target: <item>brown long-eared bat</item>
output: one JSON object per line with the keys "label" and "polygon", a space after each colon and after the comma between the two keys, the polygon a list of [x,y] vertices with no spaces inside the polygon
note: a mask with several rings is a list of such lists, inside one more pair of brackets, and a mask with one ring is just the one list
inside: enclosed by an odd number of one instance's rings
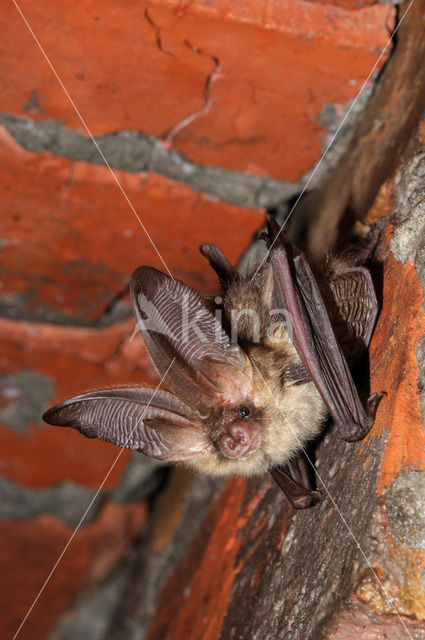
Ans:
{"label": "brown long-eared bat", "polygon": [[311,489],[302,453],[304,446],[319,434],[329,412],[345,441],[362,440],[372,426],[378,395],[371,395],[364,410],[348,367],[369,345],[377,313],[377,302],[369,270],[345,259],[327,261],[317,281],[303,254],[295,248],[273,219],[269,217],[266,238],[269,250],[265,264],[254,265],[250,273],[240,274],[215,245],[205,244],[200,249],[218,275],[223,291],[218,299],[202,296],[188,286],[150,267],[139,267],[132,276],[130,292],[138,327],[165,389],[128,387],[90,392],[67,400],[49,409],[43,417],[48,424],[74,427],[88,437],[102,439],[165,461],[182,462],[201,472],[218,476],[271,473],[294,507],[304,508],[317,502],[320,493]]}

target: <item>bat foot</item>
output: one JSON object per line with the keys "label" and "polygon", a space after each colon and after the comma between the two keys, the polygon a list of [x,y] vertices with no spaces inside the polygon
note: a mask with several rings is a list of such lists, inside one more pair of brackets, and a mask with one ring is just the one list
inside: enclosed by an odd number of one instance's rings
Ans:
{"label": "bat foot", "polygon": [[371,429],[373,425],[373,419],[368,418],[363,426],[359,428],[359,424],[352,423],[344,427],[339,426],[341,434],[345,442],[357,442],[365,438]]}
{"label": "bat foot", "polygon": [[366,403],[366,419],[363,426],[359,428],[359,425],[355,423],[351,423],[343,427],[339,424],[343,437],[343,439],[348,442],[354,442],[362,440],[368,434],[372,427],[375,420],[375,417],[379,404],[383,397],[387,395],[386,392],[373,393],[368,399]]}
{"label": "bat foot", "polygon": [[282,466],[269,470],[272,476],[280,488],[285,494],[293,508],[298,509],[303,509],[311,507],[321,501],[321,496],[320,491],[309,489],[294,478],[293,475],[298,475],[294,469],[297,469],[300,463],[298,459],[290,468],[287,473]]}
{"label": "bat foot", "polygon": [[305,509],[314,506],[321,501],[322,497],[320,491],[316,490],[308,490],[303,495],[295,496],[290,497],[287,493],[287,496],[292,506],[296,509]]}

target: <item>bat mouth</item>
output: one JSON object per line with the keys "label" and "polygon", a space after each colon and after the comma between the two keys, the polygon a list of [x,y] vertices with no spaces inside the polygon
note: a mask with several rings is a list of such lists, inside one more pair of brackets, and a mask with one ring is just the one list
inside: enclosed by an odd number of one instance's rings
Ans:
{"label": "bat mouth", "polygon": [[244,426],[234,425],[219,439],[218,446],[220,451],[226,458],[237,459],[248,457],[257,450],[259,443],[259,439],[257,434]]}

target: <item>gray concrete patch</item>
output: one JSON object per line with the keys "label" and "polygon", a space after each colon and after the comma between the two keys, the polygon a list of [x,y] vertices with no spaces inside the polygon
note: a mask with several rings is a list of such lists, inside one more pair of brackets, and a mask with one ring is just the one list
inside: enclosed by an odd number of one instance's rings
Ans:
{"label": "gray concrete patch", "polygon": [[[44,513],[49,513],[54,515],[70,526],[76,526],[82,517],[94,496],[95,492],[77,485],[71,481],[64,482],[56,486],[42,489],[33,489],[19,485],[5,478],[0,478],[0,519],[31,520]],[[94,520],[98,512],[98,509],[103,500],[100,496],[96,502],[87,513],[83,521],[85,525]]]}
{"label": "gray concrete patch", "polygon": [[51,513],[70,526],[76,526],[84,516],[82,527],[95,520],[106,497],[120,504],[125,504],[143,500],[154,494],[163,481],[164,472],[168,465],[150,459],[138,453],[133,455],[117,488],[113,491],[103,491],[94,499],[96,491],[79,485],[72,481],[66,481],[50,487],[42,488],[32,488],[23,486],[5,478],[0,478],[0,519],[30,520],[44,513]]}
{"label": "gray concrete patch", "polygon": [[403,166],[403,170],[397,174],[395,184],[396,205],[395,214],[400,223],[395,230],[391,240],[390,248],[398,260],[405,263],[410,259],[415,261],[419,277],[425,282],[425,153],[420,153],[415,155]]}
{"label": "gray concrete patch", "polygon": [[[300,192],[310,177],[312,170],[308,172],[296,183],[292,183],[214,167],[206,167],[190,162],[180,155],[172,151],[168,151],[159,139],[136,131],[122,131],[96,137],[94,142],[76,131],[67,129],[58,122],[52,120],[36,121],[3,113],[0,117],[0,122],[19,145],[26,150],[38,153],[48,151],[55,155],[102,165],[108,163],[111,167],[131,172],[141,172],[152,171],[171,179],[188,185],[194,190],[234,204],[250,208],[264,207],[270,208]],[[335,152],[336,144],[325,159],[309,184],[309,188],[317,188],[326,173],[340,155]],[[344,135],[339,136],[344,144],[355,118],[359,114],[356,112],[344,128]],[[326,126],[330,116],[334,125],[338,117],[327,109]]]}
{"label": "gray concrete patch", "polygon": [[0,423],[5,426],[21,433],[25,432],[31,424],[42,424],[41,416],[55,394],[55,385],[51,379],[33,370],[23,369],[16,375],[0,376]]}

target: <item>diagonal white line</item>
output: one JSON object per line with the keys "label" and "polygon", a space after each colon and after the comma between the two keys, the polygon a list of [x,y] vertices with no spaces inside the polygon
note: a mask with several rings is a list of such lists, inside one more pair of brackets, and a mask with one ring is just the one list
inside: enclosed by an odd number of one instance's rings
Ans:
{"label": "diagonal white line", "polygon": [[350,106],[332,138],[325,149],[310,176],[282,224],[278,233],[272,242],[265,255],[261,261],[251,279],[251,283],[253,281],[264,262],[266,261],[269,254],[278,238],[279,234],[283,230],[290,218],[299,201],[302,197],[311,181],[338,135],[341,129],[364,90],[389,46],[393,40],[399,28],[404,20],[412,5],[415,0],[411,0],[406,10],[390,37],[388,41],[382,50],[378,58],[355,98]]}
{"label": "diagonal white line", "polygon": [[109,476],[122,454],[134,432],[142,422],[147,409],[148,409],[168,372],[173,365],[175,360],[175,357],[168,367],[162,378],[153,392],[152,396],[142,412],[142,414],[121,448],[96,492],[89,504],[80,520],[66,544],[42,586],[23,619],[13,638],[15,640],[20,632],[25,623],[54,573],[71,543],[77,533],[100,492]]}
{"label": "diagonal white line", "polygon": [[254,360],[250,359],[268,391],[268,392],[276,407],[282,416],[285,423],[290,429],[297,440],[301,449],[307,460],[313,469],[316,475],[326,492],[341,520],[354,541],[356,545],[377,581],[387,602],[394,610],[406,632],[411,640],[414,640],[395,606],[391,597],[387,594],[386,590],[361,547],[350,527],[329,491],[326,485],[303,446],[295,430],[286,419],[279,405],[275,399],[271,390],[257,366]]}
{"label": "diagonal white line", "polygon": [[113,178],[133,213],[137,219],[155,251],[171,278],[173,277],[153,240],[135,209],[127,194],[121,184],[94,137],[93,136],[80,112],[63,83],[43,47],[29,24],[22,11],[15,0],[11,0],[21,17],[53,73],[76,113],[86,131],[110,172]]}

